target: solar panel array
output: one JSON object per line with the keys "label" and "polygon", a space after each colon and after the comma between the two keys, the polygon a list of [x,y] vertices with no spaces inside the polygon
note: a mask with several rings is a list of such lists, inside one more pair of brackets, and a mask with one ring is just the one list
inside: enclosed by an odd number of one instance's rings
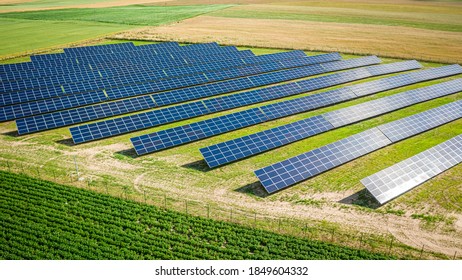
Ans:
{"label": "solar panel array", "polygon": [[[252,86],[268,84],[268,80],[287,79],[292,76],[301,75],[307,72],[313,72],[322,73],[323,70],[318,65],[299,67],[282,71],[277,70],[292,68],[294,64],[307,63],[311,64],[314,62],[304,61],[293,62],[292,60],[287,60],[283,66],[279,61],[262,64],[229,69],[218,72],[203,73],[192,76],[181,77],[165,80],[152,81],[132,84],[127,86],[113,87],[98,91],[91,91],[78,94],[65,95],[54,98],[25,103],[17,104],[3,107],[0,111],[0,120],[10,120],[18,118],[78,107],[113,100],[159,92],[168,91],[161,94],[154,95],[157,104],[161,106],[194,99],[199,97],[192,98],[191,92],[196,92],[201,99],[205,93],[195,88],[190,88],[181,96],[176,92],[172,92],[171,90],[189,87],[207,83],[228,80],[231,86],[235,78],[254,75],[256,76],[242,79],[252,79],[248,81]],[[260,73],[270,72],[277,71],[264,76]],[[365,62],[356,59],[353,63]],[[317,71],[312,68],[318,68]]]}
{"label": "solar panel array", "polygon": [[[220,124],[228,120],[241,113],[235,113],[210,119],[189,125],[177,127],[145,136],[135,137],[131,139],[137,153],[140,155],[183,144],[248,126],[247,120],[237,118],[240,122],[236,122],[231,126],[224,126]],[[368,71],[369,67],[348,71],[297,82],[296,83],[300,88],[299,93],[323,88],[373,76]],[[308,101],[303,103],[313,109],[329,105],[333,103],[356,97],[350,92],[342,92],[342,94],[326,94],[316,95]],[[384,70],[380,72],[380,66],[372,66],[376,73],[386,74],[392,71],[402,71],[421,67],[417,62],[403,62],[395,64],[394,70],[388,66],[384,66]],[[266,109],[270,108],[265,106],[258,109],[266,116],[260,122],[267,121],[272,118],[276,118],[281,116],[286,112],[290,112],[291,109],[296,110],[297,106],[283,108],[279,111]],[[213,130],[213,133],[202,133],[202,131],[209,131],[209,127],[219,127]],[[197,131],[190,131],[192,125]],[[175,138],[175,141],[170,140]]]}
{"label": "solar panel array", "polygon": [[[415,104],[462,91],[462,79],[455,80],[404,92],[375,100],[344,108],[277,127],[239,138],[230,140],[200,149],[201,152],[210,168],[225,164],[264,152],[287,144],[292,143],[323,132],[399,109]],[[330,125],[323,125],[323,129],[319,129],[317,123],[322,122]],[[337,96],[341,96],[344,89],[340,89]],[[315,102],[305,102],[311,105]],[[357,97],[352,94],[351,98]],[[380,91],[380,88],[374,89]],[[295,135],[292,131],[296,131]]]}
{"label": "solar panel array", "polygon": [[[299,83],[289,83],[240,93],[206,100],[149,112],[137,114],[87,125],[83,125],[79,127],[71,128],[71,133],[75,143],[90,141],[138,130],[163,124],[170,122],[221,111],[288,96],[300,93],[306,91],[306,88],[300,86]],[[359,61],[357,60],[350,63],[344,61],[315,65],[310,69],[306,68],[303,72],[298,72],[293,76],[286,73],[283,75],[275,75],[269,74],[269,77],[259,77],[266,85],[297,78],[296,77],[305,76],[306,77],[324,72],[319,66],[329,65],[331,69],[335,69],[340,70],[356,66]],[[195,113],[185,112],[182,108],[192,106],[196,107]],[[181,98],[181,94],[174,94],[168,93],[173,97],[169,99],[177,102]],[[197,99],[204,95],[204,92],[200,92],[200,96],[194,98],[195,95],[184,96],[184,98],[192,99],[191,98]],[[158,96],[154,95],[153,97],[157,105],[162,104],[158,100]],[[369,58],[361,63],[369,64]],[[228,91],[236,91],[239,89],[233,88]],[[252,82],[252,77],[248,77],[250,81]],[[162,105],[167,105],[170,103],[165,103]],[[117,129],[112,129],[112,127],[117,127]],[[258,80],[252,84],[258,83]]]}
{"label": "solar panel array", "polygon": [[[95,105],[74,109],[22,119],[17,121],[19,134],[34,132],[87,121],[102,118],[114,116],[121,114],[163,106],[181,102],[245,89],[268,84],[279,81],[284,81],[302,73],[295,69],[296,71],[284,71],[240,78],[208,84],[200,85],[193,87],[169,91],[148,96],[142,96],[119,101]],[[299,58],[304,63],[318,63],[322,61],[330,61],[338,59],[338,54],[330,54],[311,57]],[[279,63],[290,64],[289,60],[279,61]],[[309,71],[307,67],[303,67],[305,72]],[[137,118],[137,114],[131,118]]]}
{"label": "solar panel array", "polygon": [[462,162],[462,134],[455,137],[429,149],[383,170],[376,173],[361,180],[361,182],[366,188],[377,200],[381,205],[395,198],[416,187],[424,182]]}
{"label": "solar panel array", "polygon": [[[413,136],[451,121],[462,118],[462,99],[442,106],[435,108],[389,123],[375,127],[333,143],[263,168],[255,171],[256,175],[269,194],[288,187],[296,183],[310,178],[338,166],[355,159],[407,137]],[[408,128],[412,128],[411,132],[402,134],[401,126]]]}

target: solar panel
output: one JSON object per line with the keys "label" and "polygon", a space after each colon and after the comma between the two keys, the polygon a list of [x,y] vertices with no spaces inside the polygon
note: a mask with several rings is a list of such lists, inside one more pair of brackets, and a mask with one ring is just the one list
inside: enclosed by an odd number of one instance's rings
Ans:
{"label": "solar panel", "polygon": [[137,57],[125,58],[120,60],[100,61],[81,61],[77,64],[62,62],[60,64],[49,62],[47,64],[35,65],[32,69],[18,70],[0,74],[1,81],[24,79],[39,78],[45,76],[61,75],[69,73],[86,71],[91,70],[101,70],[125,68],[138,68],[141,66],[152,66],[154,69],[175,67],[196,64],[201,64],[213,61],[219,61],[227,59],[235,59],[239,57],[245,57],[254,56],[250,50],[235,52],[230,52],[226,49],[222,50],[219,49],[214,51],[203,51],[191,56],[179,56],[175,57],[162,55],[156,56],[148,55]]}
{"label": "solar panel", "polygon": [[263,131],[255,134],[251,137],[247,136],[240,138],[236,141],[229,141],[200,149],[201,153],[206,160],[209,167],[213,167],[231,162],[241,158],[248,157],[250,154],[271,149],[277,146],[280,146],[317,134],[333,129],[333,126],[321,116],[315,116],[292,124]]}
{"label": "solar panel", "polygon": [[462,91],[462,79],[458,79],[451,81],[442,83],[401,93],[356,105],[323,114],[323,115],[334,127],[339,127],[382,114],[402,108],[414,104],[461,91]]}
{"label": "solar panel", "polygon": [[256,109],[252,109],[241,112],[225,116],[219,119],[219,122],[215,121],[211,122],[207,120],[199,124],[195,123],[178,128],[161,131],[157,133],[131,138],[131,141],[139,155],[147,153],[154,149],[159,150],[174,145],[180,145],[186,137],[189,141],[188,142],[203,138],[221,132],[224,128],[233,129],[233,126],[238,123],[245,123],[249,125],[255,124],[261,122],[266,119],[266,118],[260,110]]}
{"label": "solar panel", "polygon": [[[351,71],[329,75],[312,79],[305,81],[297,82],[299,86],[300,83],[307,86],[305,88],[301,87],[302,90],[306,90],[307,87],[311,90],[327,87],[339,83],[343,83],[361,78],[364,71],[368,72],[366,67],[365,69],[358,69]],[[327,94],[316,95],[306,102],[311,108],[326,106],[325,102],[337,100],[337,102],[345,98],[349,95],[352,98],[357,97],[350,92],[343,92],[343,96],[338,90],[331,97]],[[167,138],[166,143],[156,146],[152,146],[145,148],[140,152],[137,151],[138,154],[147,152],[152,152],[157,151],[158,148],[169,148],[181,144],[196,140],[188,137],[184,137],[174,142],[170,142]],[[232,127],[223,127],[220,129],[215,131],[215,135],[223,133],[248,126],[247,121],[242,123],[234,123]],[[234,115],[230,113],[230,115],[219,117],[196,123],[199,126],[204,125],[209,127],[212,122],[221,123],[221,118],[225,118]],[[176,129],[181,132],[184,127],[178,127],[166,131],[167,135],[166,138],[170,134],[176,135]],[[269,110],[263,110],[268,107],[261,107],[261,111],[267,116],[268,120],[273,117],[279,117],[274,115],[266,115]],[[315,87],[308,85],[307,81],[314,81],[312,83]],[[155,133],[150,135],[153,137],[160,138]],[[205,138],[213,135],[204,135]],[[163,141],[162,137],[161,139],[155,141]],[[328,80],[334,81],[331,84]],[[347,74],[351,72],[351,76]],[[342,79],[338,79],[339,75]],[[332,76],[332,80],[328,78]],[[280,108],[282,112],[284,108]],[[324,83],[318,82],[323,81]]]}
{"label": "solar panel", "polygon": [[[286,53],[281,53],[281,55],[265,56],[260,59],[248,59],[249,63],[241,59],[229,60],[204,64],[192,65],[188,67],[172,68],[158,70],[154,70],[147,68],[141,72],[138,68],[136,71],[114,71],[112,76],[107,73],[111,71],[93,71],[93,79],[83,79],[77,76],[71,75],[33,79],[25,81],[17,81],[2,85],[5,91],[7,86],[11,86],[16,88],[23,87],[36,88],[33,90],[28,90],[0,95],[0,105],[6,105],[49,98],[61,95],[65,95],[120,86],[128,85],[136,83],[149,82],[160,80],[189,76],[218,71],[255,65],[262,65],[270,63],[283,63],[287,60],[297,59],[301,57],[292,57]],[[68,78],[71,80],[80,80],[80,82],[62,84],[63,80]],[[48,84],[58,84],[53,87]],[[44,88],[43,85],[49,85]]]}
{"label": "solar panel", "polygon": [[[208,112],[198,111],[196,116],[202,115],[256,103],[288,96],[306,91],[306,88],[299,87],[297,83],[290,83],[288,84],[280,85],[222,97],[212,99],[203,101],[205,105],[208,109]],[[154,120],[155,125],[161,125],[162,123],[157,122],[157,114],[170,109],[164,109],[164,110],[148,112],[119,118],[130,130],[128,131],[134,131],[150,127],[148,122],[144,122],[145,119]],[[83,139],[84,142],[96,140],[100,138],[95,138],[93,133],[88,133],[85,135],[81,135],[79,130],[75,130],[71,128],[71,134],[79,139]],[[330,85],[329,79],[325,77],[319,77],[321,78],[313,79],[313,83],[319,87],[325,87]],[[95,131],[100,129],[96,126],[107,127],[106,121],[101,121],[91,128]],[[183,119],[193,117],[189,114],[184,115],[178,115],[176,121]],[[104,137],[118,135],[119,131],[113,129],[112,134],[105,134]],[[158,106],[164,103],[159,102],[158,96],[154,94],[153,98]],[[183,96],[176,94],[174,100],[177,101]],[[326,82],[321,84],[316,82],[317,79],[321,79]],[[332,78],[330,82],[338,82],[338,79]],[[268,80],[268,83],[274,83],[275,81]]]}
{"label": "solar panel", "polygon": [[[448,122],[462,117],[462,99],[430,110],[383,125],[362,132],[300,155],[258,170],[255,173],[269,194],[287,187],[301,181],[312,177],[383,147],[395,142],[391,136],[395,135],[401,135],[401,131],[395,130],[402,125],[409,127],[408,124],[412,123],[418,127],[405,137],[409,137],[420,133]],[[387,131],[388,135],[383,130],[383,126],[396,129]],[[443,119],[445,121],[433,121],[432,119]],[[414,121],[419,119],[419,123]]]}
{"label": "solar panel", "polygon": [[434,108],[412,116],[379,126],[378,127],[392,142],[396,142],[446,123],[462,117],[462,100],[461,100],[438,107]]}
{"label": "solar panel", "polygon": [[[157,63],[148,60],[143,63],[139,63],[134,65],[127,65],[122,63],[118,65],[96,69],[92,69],[89,65],[87,68],[83,67],[74,71],[70,71],[60,68],[50,68],[57,73],[44,72],[40,70],[32,72],[26,72],[27,76],[29,74],[32,76],[22,79],[13,78],[13,79],[2,83],[3,92],[24,90],[25,89],[47,87],[55,85],[78,83],[84,81],[105,79],[115,77],[123,79],[125,75],[130,75],[129,79],[135,79],[137,74],[141,76],[138,80],[146,76],[154,75],[162,77],[167,77],[175,75],[180,76],[189,69],[198,68],[202,67],[203,71],[196,71],[196,73],[205,72],[209,71],[208,66],[212,69],[219,69],[220,66],[225,69],[230,65],[258,64],[263,62],[256,63],[246,62],[251,58],[255,58],[254,54],[250,51],[242,51],[231,57],[224,57],[220,55],[217,57],[218,61],[206,61],[198,63],[190,64],[172,65],[164,67],[160,67]],[[285,59],[294,59],[300,56],[288,54]],[[15,77],[18,72],[12,72],[10,76]]]}
{"label": "solar panel", "polygon": [[386,146],[392,142],[386,138],[377,128],[373,128],[322,147],[263,168],[255,171],[256,175],[268,193],[272,193],[286,188],[294,184],[307,179],[350,161],[358,157],[369,153]]}
{"label": "solar panel", "polygon": [[462,134],[455,137],[429,149],[414,156],[376,173],[361,180],[361,182],[381,205],[397,197],[414,188],[437,175],[453,167],[462,162]]}
{"label": "solar panel", "polygon": [[[70,114],[53,113],[45,115],[50,121],[46,123],[39,121],[34,121],[32,116],[30,121],[22,120],[18,120],[19,133],[29,133],[91,120],[113,116],[120,114],[167,105],[173,103],[191,99],[204,97],[208,95],[212,95],[245,89],[254,87],[251,77],[226,81],[171,91],[164,94],[160,94],[149,96],[149,98],[155,100],[155,103],[148,103],[144,102],[145,96],[122,100],[115,102],[107,103],[104,106],[100,104],[68,110],[72,117],[67,116]],[[315,61],[319,61],[322,56],[326,59],[335,59],[337,56],[321,55],[318,57],[311,57]],[[134,106],[131,104],[137,104],[141,102],[145,106]],[[39,120],[43,118],[39,116],[35,117]],[[12,109],[10,113],[15,111]]]}
{"label": "solar panel", "polygon": [[[266,130],[253,134],[223,142],[200,149],[201,152],[208,165],[212,168],[238,160],[282,146],[326,131],[389,112],[414,104],[447,95],[462,91],[462,79],[455,80],[431,86],[408,91],[352,106],[322,114],[322,117],[331,124],[329,129],[327,125],[325,130],[315,131],[318,133],[306,134],[301,133],[294,137],[286,138],[285,131],[289,131],[291,127],[299,127],[302,131],[307,129],[311,131],[311,126],[310,121],[313,117],[281,126]],[[288,101],[265,106],[264,113],[271,119],[273,119],[324,106],[341,102],[345,100],[353,99],[357,97],[346,88],[343,88]],[[278,139],[273,142],[261,143],[262,139],[266,139],[267,135],[272,135],[271,139]],[[228,147],[236,147],[234,150]],[[379,91],[382,89],[375,89]]]}
{"label": "solar panel", "polygon": [[189,58],[193,59],[197,56],[201,56],[231,55],[239,52],[237,48],[233,46],[227,46],[229,47],[201,49],[190,51],[173,50],[173,52],[166,52],[157,54],[150,50],[142,50],[129,52],[109,54],[101,54],[89,56],[77,57],[65,57],[61,59],[53,60],[34,61],[33,63],[37,68],[44,67],[53,67],[79,65],[83,64],[100,65],[105,65],[123,62],[134,64],[136,62],[143,62],[147,60],[158,61],[156,62],[168,61],[174,59],[181,60],[179,59],[185,60]]}
{"label": "solar panel", "polygon": [[[195,76],[189,76],[172,79],[146,83],[114,88],[106,89],[103,94],[108,97],[105,101],[140,95],[152,92],[158,92],[166,90],[185,87],[189,85],[195,85],[203,83],[211,82],[215,79],[224,79],[259,72],[278,69],[286,66],[280,66],[279,62],[265,64],[253,65],[235,70],[230,69],[220,72],[220,75],[212,73],[208,73]],[[0,111],[0,119],[9,120],[29,116],[86,105],[97,103],[92,97],[92,95],[102,93],[97,91],[73,95],[61,96],[56,98],[7,106],[3,113]],[[228,81],[229,82],[211,84],[210,88],[217,89],[228,92],[240,90],[258,85],[263,85],[293,79],[307,75],[320,73],[321,70],[314,71],[313,67],[319,67],[315,65],[311,66],[302,67],[302,70],[298,69],[279,71],[275,78],[271,73],[268,73],[272,79],[265,78],[265,74]],[[180,91],[170,91],[159,94],[153,95],[155,101],[158,106],[163,106],[180,102],[187,101],[213,95],[220,94],[220,91],[215,90],[211,91],[204,91],[204,87],[190,87]],[[243,88],[239,81],[245,81],[248,86]],[[368,64],[370,59],[365,59],[361,62]],[[354,60],[351,65],[355,65],[360,61]],[[302,63],[310,63],[308,59]],[[37,110],[29,110],[32,106]],[[213,76],[213,79],[207,76]]]}

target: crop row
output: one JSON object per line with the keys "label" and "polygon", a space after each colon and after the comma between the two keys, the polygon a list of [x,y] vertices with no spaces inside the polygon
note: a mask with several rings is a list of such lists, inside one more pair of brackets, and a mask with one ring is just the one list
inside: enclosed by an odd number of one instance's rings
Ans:
{"label": "crop row", "polygon": [[389,257],[382,255],[322,242],[286,236],[225,222],[195,217],[143,204],[71,187],[65,186],[20,175],[0,171],[0,246],[0,258],[7,259],[384,259]]}

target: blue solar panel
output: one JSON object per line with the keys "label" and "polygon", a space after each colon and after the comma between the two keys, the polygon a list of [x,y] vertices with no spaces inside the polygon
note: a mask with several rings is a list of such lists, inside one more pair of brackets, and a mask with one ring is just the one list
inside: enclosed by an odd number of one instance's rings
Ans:
{"label": "blue solar panel", "polygon": [[[184,126],[182,127],[178,127],[164,131],[159,132],[159,134],[151,134],[150,137],[155,137],[157,142],[161,142],[165,140],[165,142],[154,146],[144,147],[141,151],[137,151],[138,154],[157,151],[157,149],[162,148],[162,149],[172,147],[181,144],[187,143],[191,141],[198,140],[198,138],[194,138],[186,137],[179,139],[174,142],[169,141],[170,135],[176,135],[178,131],[184,131]],[[337,102],[346,99],[348,95],[352,98],[357,97],[348,91],[344,92],[336,91],[332,96],[324,95],[318,95],[305,103],[319,102],[313,107],[312,104],[308,105],[312,108],[325,106],[324,102],[328,102],[330,100],[337,100]],[[311,80],[315,81],[319,79],[326,82],[326,77],[330,76],[334,77],[332,80],[343,83],[357,79],[362,76],[363,69],[358,69],[353,71],[344,72],[312,79]],[[203,136],[206,137],[223,133],[236,129],[245,127],[248,125],[246,121],[242,123],[234,123],[232,127],[223,127],[219,130],[216,130],[216,134],[209,134]],[[234,115],[232,114],[229,115],[215,118],[200,122],[194,124],[200,127],[202,125],[209,126],[214,123],[221,124],[221,118],[225,118]],[[314,84],[322,88],[327,85],[314,82]],[[341,76],[344,80],[339,81],[336,76]],[[260,107],[260,111],[266,114],[267,110],[263,110]],[[272,115],[267,115],[267,121]],[[306,84],[306,81],[301,81],[300,83]],[[362,73],[359,75],[354,71]],[[350,72],[351,72],[351,75],[345,75]],[[239,113],[246,112],[243,111]]]}
{"label": "blue solar panel", "polygon": [[[246,77],[227,81],[176,90],[150,96],[155,101],[156,105],[142,108],[147,109],[192,99],[196,99],[212,95],[215,95],[254,87],[251,77]],[[93,110],[98,110],[102,105],[94,105],[86,107],[69,110],[79,117],[73,118],[67,117],[63,119],[64,114],[56,113],[52,113],[47,115],[52,121],[44,125],[35,125],[35,121],[27,122],[23,120],[18,120],[19,133],[29,133],[57,127],[57,123],[61,126],[92,120],[80,116],[89,116]],[[137,102],[137,99],[144,99],[144,96],[135,98],[122,100],[121,101],[108,103],[104,113],[99,114],[94,119],[107,117],[130,112],[128,110],[133,102]],[[328,60],[337,58],[336,54],[332,55],[322,55],[309,58],[317,62],[322,58]],[[307,64],[309,59],[302,58]]]}
{"label": "blue solar panel", "polygon": [[315,176],[321,173],[355,159],[407,137],[413,136],[451,121],[462,118],[462,99],[430,110],[383,125],[362,132],[333,143],[258,170],[255,173],[268,193],[272,193],[280,190],[299,182]]}
{"label": "blue solar panel", "polygon": [[61,64],[45,65],[35,66],[39,68],[12,71],[4,73],[0,73],[0,77],[2,81],[37,78],[48,76],[61,75],[76,72],[84,72],[90,70],[103,70],[125,68],[139,69],[141,65],[146,67],[150,66],[154,69],[175,67],[187,65],[198,64],[214,61],[219,61],[227,59],[235,59],[239,57],[245,57],[254,56],[251,51],[230,52],[228,51],[219,49],[214,51],[214,53],[208,52],[199,53],[193,56],[180,56],[173,58],[174,57],[158,56],[144,56],[137,58],[127,58],[123,60],[91,62],[83,62],[79,64],[73,64],[65,63]]}
{"label": "blue solar panel", "polygon": [[[215,167],[219,165],[226,164],[294,142],[315,134],[298,134],[298,138],[285,139],[285,141],[279,141],[269,142],[264,145],[261,142],[264,136],[269,135],[273,135],[275,139],[284,139],[284,132],[293,127],[300,127],[300,130],[311,130],[312,124],[308,121],[321,116],[331,124],[331,129],[336,128],[373,117],[405,107],[414,104],[462,91],[462,79],[458,79],[452,81],[413,90],[333,111],[324,114],[319,116],[306,119],[260,132],[206,147],[200,150],[209,167]],[[354,99],[356,96],[347,88],[343,88],[288,101],[265,106],[264,113],[271,119],[277,118],[340,102],[344,100]],[[226,149],[222,147],[238,147],[234,150]],[[339,99],[333,101],[330,96]],[[317,133],[327,131],[327,127],[326,130],[321,130]],[[381,91],[380,87],[375,90]]]}
{"label": "blue solar panel", "polygon": [[231,141],[224,142],[219,144],[207,147],[200,150],[206,160],[209,167],[213,167],[224,164],[264,151],[296,141],[333,129],[333,126],[321,116],[315,116],[289,125],[278,127],[260,132],[250,136],[247,136]]}
{"label": "blue solar panel", "polygon": [[361,182],[367,189],[377,200],[381,205],[401,195],[437,175],[445,171],[462,162],[462,134],[436,146],[374,174],[361,180]]}
{"label": "blue solar panel", "polygon": [[294,184],[312,177],[364,155],[388,145],[392,142],[386,137],[376,127],[362,132],[333,143],[272,165],[263,168],[255,171],[256,175],[268,193],[272,193],[286,188]]}
{"label": "blue solar panel", "polygon": [[[204,101],[204,103],[208,109],[206,113],[210,113],[237,107],[279,98],[307,91],[302,88],[296,83],[288,83],[290,84],[281,85],[237,94]],[[140,116],[149,119],[151,118],[156,119],[155,115],[159,111],[154,111],[152,112],[144,113],[120,118],[131,131],[134,131],[148,127],[150,126],[141,120]],[[80,131],[71,129],[71,134],[76,135],[76,138],[84,140],[84,142],[99,139],[94,137],[94,133],[87,133],[87,135],[80,135]],[[105,127],[106,125],[104,121],[97,123],[93,130],[99,130],[98,125]],[[104,137],[118,135],[119,131],[115,130],[110,134],[105,134]],[[182,96],[174,93],[175,101],[178,101]],[[157,104],[160,105],[157,95],[152,95]],[[191,117],[191,115],[185,115],[175,121]],[[196,116],[204,114],[205,112],[197,112]],[[348,64],[340,63],[344,67],[348,67]],[[274,83],[275,81],[268,80],[267,83]],[[315,66],[316,71],[320,71],[319,67]],[[325,76],[317,79],[326,80]],[[313,83],[316,84],[316,79],[313,79]],[[330,85],[327,81],[324,86]],[[356,66],[356,61],[352,63]],[[312,74],[316,74],[318,72],[312,72]],[[157,121],[155,125],[159,125]],[[319,85],[317,86],[322,87],[323,85]]]}
{"label": "blue solar panel", "polygon": [[[199,75],[182,77],[173,79],[159,81],[107,89],[104,92],[108,100],[113,100],[155,92],[195,85],[214,81],[206,76],[210,73],[205,73]],[[41,103],[40,112],[35,112],[35,114],[41,114],[58,110],[67,109],[80,106],[94,104],[95,100],[91,96],[96,92],[79,93],[79,102],[73,105],[71,95],[63,96],[58,98],[48,99],[36,102],[24,103],[6,107],[14,107],[16,111],[21,111],[16,114],[0,114],[0,119],[9,119],[23,117],[33,115],[26,109],[36,103]],[[265,64],[253,65],[240,68],[237,72],[232,69],[222,71],[220,77],[215,78],[234,78],[237,76],[254,73],[259,73],[263,71],[277,70],[281,68],[278,62]],[[169,91],[158,95],[153,96],[159,106],[179,102],[179,97],[178,92]],[[295,79],[291,74],[290,69],[284,71],[280,71],[281,81]],[[182,95],[183,101],[191,100],[203,97],[191,95],[186,96]],[[262,76],[258,76],[243,78],[244,79],[250,79],[253,88],[255,86],[255,81]],[[299,77],[303,73],[296,69],[295,77]],[[304,67],[306,74],[311,73],[311,69]],[[356,65],[358,60],[353,60],[352,64]],[[365,58],[366,63],[370,63],[370,59]],[[189,91],[193,90],[197,90],[197,88],[189,88]],[[238,90],[231,87],[229,91]],[[311,62],[304,60],[305,65]],[[207,94],[203,90],[200,95]],[[208,94],[212,95],[218,93],[210,92]],[[228,77],[224,73],[230,74]],[[277,82],[273,80],[270,83]],[[223,85],[214,85],[218,87]],[[85,105],[83,100],[86,100]]]}
{"label": "blue solar panel", "polygon": [[184,139],[188,139],[188,142],[203,138],[223,132],[227,130],[233,130],[234,125],[245,123],[248,125],[259,123],[266,119],[263,113],[258,109],[253,109],[221,117],[220,117],[218,121],[211,122],[207,120],[200,123],[196,123],[178,128],[163,131],[138,137],[131,138],[132,143],[139,155],[147,153],[153,150],[159,150],[167,147],[184,143]]}
{"label": "blue solar panel", "polygon": [[[184,64],[183,60],[179,61],[179,65],[171,65],[159,67],[157,63],[147,60],[143,63],[132,65],[118,64],[118,65],[96,69],[89,68],[87,69],[78,69],[75,71],[66,71],[60,68],[51,68],[57,73],[49,73],[41,71],[27,72],[35,77],[24,79],[15,79],[2,83],[3,92],[14,91],[18,91],[24,89],[46,87],[52,85],[68,84],[114,77],[124,78],[124,75],[129,75],[131,79],[135,79],[136,75],[147,76],[151,74],[155,74],[163,76],[171,76],[169,72],[175,71],[180,72],[184,69],[195,67],[202,67],[206,68],[207,65],[217,68],[217,64],[226,65],[233,62],[237,65],[250,64],[256,63],[245,63],[244,59],[255,57],[251,51],[242,51],[231,57],[219,55],[215,57],[215,60],[209,61],[200,61],[200,63]],[[18,74],[17,72],[12,72],[10,76]],[[176,64],[171,61],[168,62],[171,64]],[[293,58],[299,57],[295,55]],[[287,59],[291,58],[288,55]]]}
{"label": "blue solar panel", "polygon": [[205,49],[201,49],[190,51],[175,50],[171,53],[161,53],[157,54],[149,50],[141,50],[137,51],[103,55],[99,55],[79,57],[64,57],[63,59],[51,60],[33,61],[33,63],[38,68],[42,67],[79,65],[81,64],[104,65],[123,62],[127,62],[132,64],[135,62],[143,62],[147,60],[158,61],[158,62],[167,61],[174,59],[181,59],[185,60],[200,55],[208,55],[213,56],[223,54],[235,54],[239,52],[237,48],[233,46],[228,47]]}

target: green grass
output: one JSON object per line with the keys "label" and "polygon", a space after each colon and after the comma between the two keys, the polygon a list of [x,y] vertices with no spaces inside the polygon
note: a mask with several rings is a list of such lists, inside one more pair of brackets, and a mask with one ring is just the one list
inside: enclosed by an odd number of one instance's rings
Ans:
{"label": "green grass", "polygon": [[44,8],[65,7],[71,5],[79,5],[99,3],[113,1],[111,0],[75,0],[71,1],[65,0],[36,0],[34,1],[21,3],[9,4],[0,5],[0,11],[16,10],[21,9],[40,9]]}
{"label": "green grass", "polygon": [[[243,10],[238,7],[215,12],[209,15],[221,17],[240,18],[270,19],[283,20],[296,20],[320,22],[331,22],[340,23],[363,24],[382,25],[391,26],[401,26],[425,29],[445,31],[462,32],[462,22],[461,15],[436,15],[405,13],[392,13],[388,16],[386,13],[370,14],[370,12],[358,13],[357,11],[351,12],[350,10],[332,9],[321,10],[310,8],[311,9],[300,8],[300,11],[295,10],[289,11],[281,11],[276,7],[272,10],[267,10],[261,11],[257,8],[253,10]],[[410,17],[411,14],[415,17]]]}
{"label": "green grass", "polygon": [[[39,52],[45,49],[58,47],[67,44],[104,37],[113,33],[135,28],[135,26],[158,25],[170,23],[228,7],[230,5],[206,5],[166,7],[134,5],[130,6],[93,9],[70,9],[24,12],[17,12],[0,14],[0,39],[2,43],[0,47],[0,57],[14,57],[24,55],[24,52],[30,53]],[[18,60],[19,63],[25,60]]]}
{"label": "green grass", "polygon": [[225,222],[220,222],[191,216],[88,191],[56,184],[20,175],[0,171],[0,223],[2,230],[0,237],[0,259],[281,259],[393,259],[394,257],[322,242],[286,236]]}
{"label": "green grass", "polygon": [[3,42],[0,45],[0,56],[14,55],[18,55],[24,52],[31,52],[46,48],[55,47],[62,45],[98,37],[108,34],[129,29],[132,27],[121,25],[86,22],[82,22],[78,24],[70,22],[42,21],[38,21],[11,19],[5,19],[0,17],[0,40]]}
{"label": "green grass", "polygon": [[229,7],[231,5],[206,5],[184,6],[167,6],[163,7],[157,6],[150,6],[135,5],[131,6],[91,9],[93,8],[77,9],[68,9],[41,11],[37,11],[10,13],[0,14],[0,18],[9,18],[33,20],[58,21],[67,21],[92,22],[118,24],[129,25],[152,26],[156,26],[182,20]]}

